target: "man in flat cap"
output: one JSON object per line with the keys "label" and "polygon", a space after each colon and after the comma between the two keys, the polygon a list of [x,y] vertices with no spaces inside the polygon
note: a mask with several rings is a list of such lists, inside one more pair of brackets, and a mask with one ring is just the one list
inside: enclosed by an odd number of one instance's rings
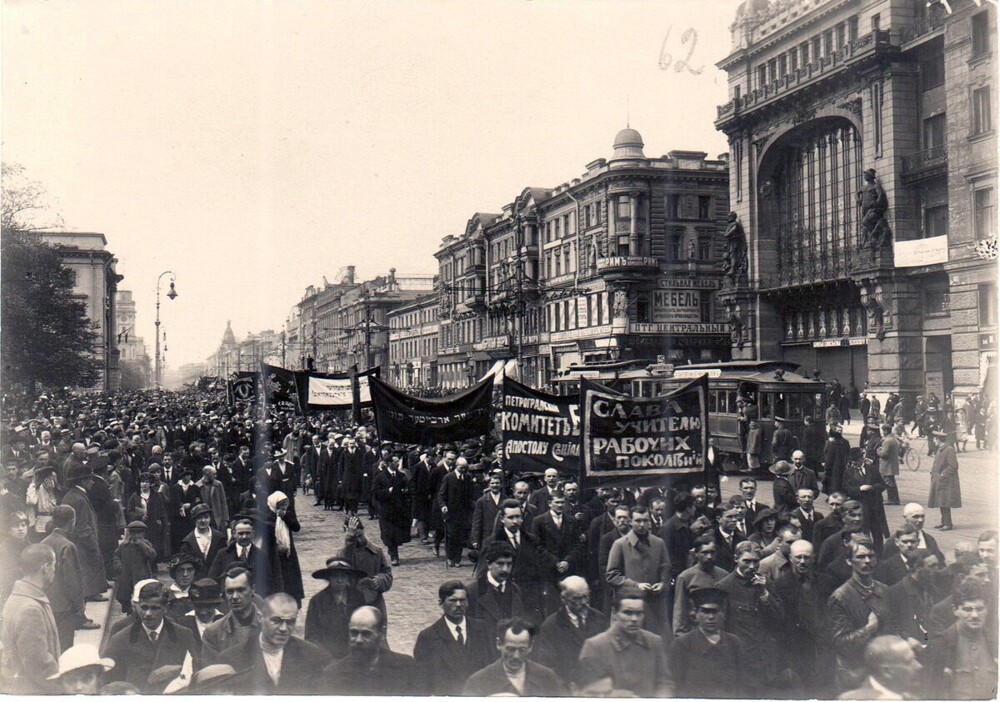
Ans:
{"label": "man in flat cap", "polygon": [[746,677],[740,673],[748,663],[742,641],[736,636],[724,630],[728,597],[726,592],[715,587],[703,587],[690,591],[690,599],[696,628],[674,639],[671,644],[668,659],[671,681],[674,694],[680,697],[697,697],[718,698],[741,697],[748,693],[745,687]]}

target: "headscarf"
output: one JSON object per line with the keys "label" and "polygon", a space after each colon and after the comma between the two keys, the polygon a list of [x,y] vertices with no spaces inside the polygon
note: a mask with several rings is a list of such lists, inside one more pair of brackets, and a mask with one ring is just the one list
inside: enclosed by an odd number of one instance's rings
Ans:
{"label": "headscarf", "polygon": [[276,513],[278,504],[283,501],[288,499],[287,495],[281,491],[275,491],[268,496],[267,501],[268,508],[276,515],[275,524],[275,535],[278,548],[280,553],[289,553],[291,548],[291,535],[288,527],[282,518],[278,517]]}

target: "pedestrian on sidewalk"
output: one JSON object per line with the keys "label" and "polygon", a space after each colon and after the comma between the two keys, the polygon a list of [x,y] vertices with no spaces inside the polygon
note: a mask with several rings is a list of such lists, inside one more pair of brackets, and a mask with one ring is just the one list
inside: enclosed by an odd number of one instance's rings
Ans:
{"label": "pedestrian on sidewalk", "polygon": [[941,523],[934,528],[946,531],[954,528],[951,510],[962,506],[960,484],[958,471],[959,467],[954,445],[954,432],[938,431],[932,433],[938,440],[938,444],[931,470],[931,484],[927,507],[940,509],[941,515]]}

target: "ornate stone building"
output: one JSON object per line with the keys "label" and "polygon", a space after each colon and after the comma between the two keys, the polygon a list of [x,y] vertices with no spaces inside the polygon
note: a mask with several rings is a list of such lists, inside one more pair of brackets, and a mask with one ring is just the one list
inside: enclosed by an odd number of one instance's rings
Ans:
{"label": "ornate stone building", "polygon": [[74,272],[74,291],[86,304],[87,316],[91,321],[97,335],[94,348],[94,355],[100,363],[100,377],[91,391],[113,392],[120,389],[120,377],[116,299],[117,285],[124,278],[114,270],[118,260],[108,250],[105,234],[85,232],[40,232],[39,237],[45,242],[56,247],[62,264]]}
{"label": "ornate stone building", "polygon": [[745,232],[749,255],[746,273],[727,277],[720,298],[745,333],[744,348],[734,347],[734,357],[789,359],[822,371],[823,377],[879,392],[968,394],[983,389],[995,360],[996,318],[995,262],[987,252],[996,242],[996,151],[993,80],[996,73],[995,5],[977,0],[928,3],[924,0],[745,0],[732,23],[732,52],[718,64],[728,73],[729,101],[719,107],[716,125],[730,140],[730,201]]}
{"label": "ornate stone building", "polygon": [[438,250],[441,328],[439,369],[444,387],[461,387],[482,376],[497,359],[519,359],[522,380],[539,388],[574,363],[664,356],[672,361],[729,359],[731,338],[727,311],[715,303],[715,292],[720,284],[721,235],[728,210],[727,166],[724,160],[708,160],[705,152],[675,151],[657,158],[646,158],[641,135],[628,127],[616,135],[611,158],[592,160],[584,174],[554,188],[526,188],[498,214],[475,214],[461,236],[447,236]]}
{"label": "ornate stone building", "polygon": [[387,313],[389,345],[388,367],[383,369],[383,379],[401,388],[415,388],[422,389],[439,387],[438,348],[440,329],[438,294],[432,292],[417,298],[409,303],[399,306]]}

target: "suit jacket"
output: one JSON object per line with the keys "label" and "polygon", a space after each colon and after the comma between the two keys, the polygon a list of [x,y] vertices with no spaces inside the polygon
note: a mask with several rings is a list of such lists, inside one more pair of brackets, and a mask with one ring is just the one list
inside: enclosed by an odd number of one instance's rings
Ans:
{"label": "suit jacket", "polygon": [[502,667],[502,661],[498,660],[472,675],[466,683],[462,691],[462,696],[476,696],[483,697],[496,695],[533,696],[563,696],[567,694],[566,688],[553,670],[530,660],[525,663],[527,667],[523,691],[517,691],[511,684]]}
{"label": "suit jacket", "polygon": [[[255,571],[260,569],[258,561],[266,556],[252,543],[249,548],[245,559],[239,558],[237,554],[237,544],[233,542],[217,551],[215,556],[210,565],[207,577],[214,579],[222,586],[222,576],[234,565],[242,565]],[[273,572],[280,567],[277,560],[277,553],[272,550],[265,555],[271,560],[266,566]],[[265,597],[271,593],[266,589],[267,583],[262,582],[266,590],[256,590],[259,594],[263,592]],[[261,587],[256,581],[255,586]]]}
{"label": "suit jacket", "polygon": [[888,557],[879,561],[876,570],[876,579],[890,587],[902,581],[910,572],[908,567],[897,550],[897,551]]}
{"label": "suit jacket", "polygon": [[341,452],[337,469],[337,474],[342,485],[343,497],[347,499],[360,499],[362,491],[362,480],[368,466],[368,459],[365,451],[357,447],[352,455],[347,449]]}
{"label": "suit jacket", "polygon": [[675,578],[688,567],[688,561],[693,542],[693,536],[689,524],[675,514],[664,523],[659,535],[663,539],[666,546],[671,565],[671,577]]}
{"label": "suit jacket", "polygon": [[372,667],[351,654],[329,664],[323,672],[322,680],[325,691],[343,695],[359,695],[388,697],[409,694],[423,694],[423,690],[415,689],[416,679],[413,658],[383,648],[377,661]]}
{"label": "suit jacket", "polygon": [[133,684],[144,694],[156,694],[162,691],[148,685],[147,680],[153,670],[166,665],[182,665],[188,653],[192,656],[195,671],[200,667],[200,647],[189,630],[165,618],[161,633],[155,644],[150,641],[139,620],[113,635],[108,642],[104,655],[115,660],[116,665],[108,675],[111,681],[123,681]]}
{"label": "suit jacket", "polygon": [[604,571],[598,569],[599,546],[601,537],[615,528],[612,518],[606,511],[592,518],[587,529],[588,563],[588,580],[592,580],[592,584],[604,582]]}
{"label": "suit jacket", "polygon": [[608,617],[598,610],[588,606],[586,621],[583,627],[579,628],[573,624],[564,605],[542,623],[537,641],[534,646],[533,659],[556,672],[564,682],[568,684],[578,679],[576,665],[583,644],[587,639],[599,634],[608,628]]}
{"label": "suit jacket", "polygon": [[[201,633],[198,628],[197,621],[197,616],[193,610],[173,621],[180,626],[190,631],[196,642],[201,643]],[[212,622],[219,621],[224,615],[218,611],[213,617]],[[204,663],[204,653],[202,653],[203,661]]]}
{"label": "suit jacket", "polygon": [[494,533],[500,505],[506,498],[502,493],[495,503],[491,494],[488,490],[477,500],[474,507],[470,537],[470,544],[481,545],[486,537]]}
{"label": "suit jacket", "polygon": [[237,672],[232,687],[240,694],[314,694],[324,691],[318,674],[330,661],[330,656],[321,648],[294,636],[289,640],[284,649],[279,680],[276,685],[268,674],[261,650],[258,636],[252,636],[240,644],[225,651],[219,662],[231,665]]}
{"label": "suit jacket", "polygon": [[[511,581],[518,585],[528,614],[534,618],[537,625],[543,618],[542,613],[532,611],[541,604],[540,599],[542,588],[547,579],[547,574],[554,571],[555,563],[550,554],[541,549],[536,539],[530,534],[524,533],[522,528],[518,545],[515,550],[511,575]],[[496,534],[484,540],[481,550],[485,553],[492,543],[498,540],[510,543],[505,530],[501,528]],[[483,558],[478,561],[475,573],[478,578],[484,578],[487,570],[486,560]]]}
{"label": "suit jacket", "polygon": [[472,476],[466,471],[461,481],[456,472],[452,471],[445,476],[441,483],[438,494],[439,505],[448,507],[448,513],[446,517],[447,522],[467,525],[471,526],[471,521],[474,509],[477,488],[474,483]]}
{"label": "suit jacket", "polygon": [[[925,549],[938,556],[939,559],[942,564],[945,562],[945,558],[933,536],[925,531],[921,531],[923,538],[924,536]],[[893,554],[898,553],[898,547],[893,537],[886,540],[882,550],[882,561],[890,558]]]}
{"label": "suit jacket", "polygon": [[535,507],[537,514],[541,515],[548,511],[548,505],[550,493],[546,485],[532,492],[528,499],[528,503],[533,505]]}
{"label": "suit jacket", "polygon": [[362,592],[356,587],[347,587],[344,605],[337,602],[333,591],[328,587],[324,587],[309,600],[305,622],[304,639],[326,650],[335,659],[348,654],[348,627],[350,617],[354,610],[366,604]]}
{"label": "suit jacket", "polygon": [[[813,537],[812,542],[818,555],[819,550],[824,542],[827,538],[843,529],[843,521],[837,513],[833,512],[813,525]],[[890,544],[894,541],[890,539]]]}
{"label": "suit jacket", "polygon": [[755,506],[752,510],[750,505],[744,501],[744,505],[746,506],[745,521],[746,531],[748,535],[754,533],[754,522],[758,513],[771,506],[765,503],[757,496],[755,499]]}
{"label": "suit jacket", "polygon": [[[530,531],[531,535],[537,540],[540,548],[549,555],[548,559],[553,567],[547,574],[550,580],[557,580],[568,575],[574,575],[582,573],[584,569],[585,548],[580,525],[571,514],[563,514],[561,527],[557,527],[550,511],[546,511],[533,520]],[[555,564],[561,561],[566,561],[569,567],[566,573],[560,575],[554,568]]]}
{"label": "suit jacket", "polygon": [[797,507],[790,514],[797,517],[801,525],[802,539],[812,542],[815,529],[815,527],[820,521],[824,519],[824,515],[819,511],[814,509],[812,513],[812,519],[807,519],[801,509]]}
{"label": "suit jacket", "polygon": [[[467,617],[475,618],[484,622],[488,631],[494,631],[498,622],[505,618],[523,616],[525,608],[521,596],[520,588],[509,580],[504,589],[509,590],[510,614],[503,611],[499,593],[484,576],[467,584],[466,591],[469,603]],[[505,596],[509,594],[505,590]]]}
{"label": "suit jacket", "polygon": [[191,532],[181,540],[179,552],[197,555],[203,560],[197,570],[195,578],[200,579],[207,577],[215,560],[218,555],[226,546],[226,535],[215,529],[211,529],[211,535],[209,548],[207,554],[203,554],[196,539],[195,532]]}
{"label": "suit jacket", "polygon": [[489,630],[483,621],[467,617],[464,630],[465,644],[459,646],[443,617],[418,633],[413,655],[419,681],[417,687],[423,695],[460,695],[465,681],[475,672],[486,666],[497,657],[494,642],[495,631]]}
{"label": "suit jacket", "polygon": [[911,637],[925,645],[929,642],[932,627],[930,621],[934,604],[934,593],[924,589],[910,577],[905,577],[889,587],[888,595],[889,613],[889,631],[905,638]]}
{"label": "suit jacket", "polygon": [[717,548],[715,561],[717,566],[728,572],[732,572],[735,568],[735,557],[734,553],[736,545],[741,541],[740,535],[734,531],[730,543],[726,541],[718,526],[715,526],[713,533]]}

